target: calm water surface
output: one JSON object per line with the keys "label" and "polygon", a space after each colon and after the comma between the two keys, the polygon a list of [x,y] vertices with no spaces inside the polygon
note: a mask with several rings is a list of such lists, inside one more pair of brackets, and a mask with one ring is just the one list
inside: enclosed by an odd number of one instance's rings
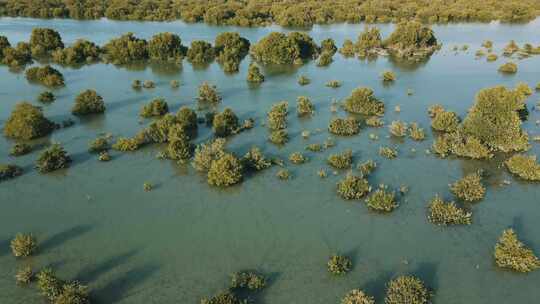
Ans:
{"label": "calm water surface", "polygon": [[[37,268],[51,264],[63,279],[77,279],[91,286],[95,303],[196,303],[204,296],[214,294],[228,286],[230,272],[255,269],[270,276],[269,286],[255,299],[260,303],[337,303],[348,290],[359,287],[383,302],[386,281],[400,274],[418,274],[435,292],[435,303],[536,303],[540,295],[540,272],[522,275],[496,269],[492,256],[493,248],[503,228],[514,227],[525,242],[540,254],[540,186],[517,181],[499,166],[504,156],[488,162],[453,159],[442,160],[425,153],[434,138],[430,130],[426,142],[398,141],[387,138],[387,128],[363,130],[359,136],[336,139],[337,146],[322,153],[305,153],[311,159],[306,165],[287,165],[295,178],[285,183],[276,179],[276,167],[247,178],[241,185],[225,190],[210,188],[205,179],[190,167],[154,158],[161,146],[151,146],[134,153],[112,153],[113,161],[103,164],[87,152],[88,141],[105,132],[130,137],[149,122],[138,119],[139,108],[154,97],[165,97],[173,111],[184,105],[193,106],[198,86],[203,80],[215,83],[224,96],[220,108],[231,106],[241,119],[255,118],[259,126],[230,140],[229,149],[242,155],[255,143],[268,155],[285,157],[294,151],[302,151],[308,143],[322,143],[329,135],[324,131],[331,117],[346,113],[331,114],[331,99],[342,100],[357,86],[370,86],[387,105],[386,123],[393,120],[416,121],[429,130],[428,106],[437,102],[465,117],[478,89],[496,85],[513,86],[521,80],[534,87],[540,80],[540,56],[518,61],[519,73],[505,77],[496,71],[505,58],[490,64],[473,56],[483,40],[492,39],[497,54],[511,38],[522,44],[528,42],[539,45],[540,19],[525,25],[474,24],[437,26],[433,27],[444,47],[426,63],[416,66],[397,65],[384,58],[369,62],[335,56],[333,65],[320,69],[314,62],[286,71],[265,70],[267,81],[257,88],[250,88],[245,81],[249,59],[243,60],[240,73],[226,76],[216,63],[205,69],[195,69],[186,61],[182,67],[156,66],[129,69],[100,64],[75,69],[58,67],[65,77],[67,86],[54,92],[59,97],[53,104],[44,106],[45,115],[58,122],[71,117],[77,125],[56,131],[51,136],[37,141],[41,146],[60,141],[74,158],[71,168],[43,176],[31,169],[39,151],[16,159],[7,156],[11,141],[0,137],[0,163],[17,163],[26,170],[22,177],[0,184],[0,304],[43,303],[34,288],[17,288],[13,277],[18,266],[29,264]],[[101,44],[129,30],[144,39],[164,30],[180,34],[185,44],[197,39],[213,40],[219,32],[234,30],[254,42],[272,31],[286,31],[280,27],[256,28],[212,27],[201,24],[132,22],[15,19],[1,18],[0,33],[15,42],[28,40],[33,27],[52,27],[60,32],[66,44],[83,37]],[[372,214],[362,202],[345,202],[335,195],[335,184],[346,172],[320,179],[316,172],[325,165],[327,155],[353,148],[356,163],[372,158],[380,165],[370,180],[373,186],[383,182],[396,189],[402,184],[410,186],[410,192],[400,199],[400,207],[389,215]],[[480,168],[489,173],[487,195],[483,201],[473,206],[473,226],[440,229],[426,221],[426,204],[437,193],[450,199],[448,184]],[[23,73],[14,73],[0,66],[0,124],[4,123],[16,102],[26,99],[37,105],[36,97],[45,88],[27,83]],[[281,149],[266,142],[267,131],[261,124],[272,103],[287,99],[292,107],[289,119],[291,142]],[[75,95],[85,89],[94,88],[106,99],[106,115],[78,120],[69,113]],[[22,261],[12,258],[8,242],[18,232],[33,232],[41,242],[39,255]],[[340,46],[346,38],[355,40],[363,25],[316,26],[308,33],[318,41],[330,37]],[[344,277],[331,277],[325,268],[328,256],[337,252],[349,255],[354,260],[354,270]],[[311,97],[318,111],[312,119],[298,120],[294,108],[296,97],[302,95]],[[383,160],[377,153],[380,145],[395,145],[401,153],[396,160]],[[154,90],[132,91],[131,82],[135,79],[153,79],[158,85]],[[384,87],[378,75],[389,68],[397,72],[397,83]],[[540,116],[533,110],[525,127],[533,137],[540,133],[534,123]],[[295,81],[303,73],[312,79],[311,85],[300,87]],[[344,82],[338,90],[325,87],[325,82],[336,79]],[[198,142],[211,138],[211,131],[204,127],[199,133]],[[451,46],[469,44],[468,52],[453,53]],[[142,186],[147,181],[157,186],[154,191],[145,193]],[[527,99],[530,109],[540,98],[537,92]],[[301,139],[302,129],[316,133],[308,140]],[[170,79],[182,82],[178,91],[169,87]],[[393,25],[380,25],[384,36],[392,31]],[[368,140],[369,133],[379,134],[380,141]],[[531,153],[539,154],[539,144],[532,143]],[[505,180],[511,180],[511,186],[498,186]],[[401,105],[401,113],[393,112],[395,105]],[[408,97],[406,91],[410,88],[416,93]]]}

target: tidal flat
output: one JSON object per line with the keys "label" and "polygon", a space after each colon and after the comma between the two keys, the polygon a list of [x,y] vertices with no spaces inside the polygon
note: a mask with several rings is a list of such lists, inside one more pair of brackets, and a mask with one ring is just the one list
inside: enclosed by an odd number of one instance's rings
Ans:
{"label": "tidal flat", "polygon": [[[217,61],[201,68],[184,60],[182,64],[156,63],[118,66],[99,62],[75,68],[50,63],[63,74],[65,86],[51,89],[26,81],[24,71],[14,71],[4,65],[0,65],[0,125],[4,126],[17,102],[24,101],[42,107],[45,117],[58,124],[72,119],[74,125],[56,130],[44,137],[28,141],[33,150],[15,158],[9,152],[16,141],[0,136],[0,163],[20,166],[23,175],[0,182],[0,304],[40,303],[44,301],[34,287],[17,286],[15,278],[18,269],[29,265],[36,271],[49,266],[64,280],[76,280],[88,286],[92,303],[197,303],[228,288],[232,274],[252,270],[265,276],[265,288],[251,297],[255,303],[339,303],[352,289],[359,289],[383,304],[389,282],[403,276],[416,276],[432,293],[432,303],[535,303],[540,296],[540,270],[524,274],[498,268],[492,253],[504,230],[511,228],[533,252],[540,255],[540,188],[537,182],[522,179],[508,172],[504,162],[514,153],[495,153],[490,159],[474,160],[452,156],[441,158],[431,151],[437,133],[432,129],[428,108],[436,103],[464,119],[480,90],[501,85],[513,89],[522,81],[533,89],[525,101],[529,114],[521,126],[529,135],[530,148],[525,155],[539,155],[540,145],[532,139],[540,134],[539,90],[534,89],[540,80],[540,55],[520,59],[503,57],[503,50],[512,39],[521,47],[527,42],[539,47],[540,18],[524,24],[478,23],[431,25],[441,48],[421,62],[405,63],[383,55],[375,59],[346,58],[337,52],[329,65],[319,67],[316,59],[297,66],[258,65],[265,81],[255,85],[246,81],[252,57],[244,57],[237,73],[225,73]],[[167,144],[146,145],[133,152],[110,151],[110,162],[98,161],[98,154],[88,152],[88,143],[101,136],[132,137],[155,119],[140,117],[142,107],[157,98],[164,98],[171,114],[186,106],[196,110],[199,86],[205,82],[215,85],[222,98],[216,112],[231,108],[241,122],[254,118],[254,127],[227,137],[227,151],[242,157],[255,145],[278,166],[244,175],[242,182],[226,188],[214,187],[188,162],[156,158]],[[318,44],[330,37],[340,49],[346,39],[356,41],[365,24],[314,25],[311,29],[291,29],[274,26],[252,28],[171,22],[49,20],[0,17],[0,35],[6,36],[12,45],[29,40],[33,27],[50,28],[58,31],[67,47],[82,37],[101,46],[128,32],[146,40],[163,31],[178,34],[186,46],[197,39],[212,42],[221,32],[237,32],[254,44],[272,32],[305,31]],[[327,131],[331,119],[351,117],[340,105],[357,87],[370,87],[377,99],[385,103],[384,127],[361,126],[359,134],[351,136],[334,136]],[[367,177],[373,194],[382,183],[388,193],[395,192],[396,207],[386,214],[368,209],[364,200],[344,200],[336,193],[336,184],[350,172],[362,176],[356,165],[375,160],[377,166]],[[444,202],[455,201],[472,213],[471,225],[437,226],[428,220],[428,205],[438,195]],[[486,192],[481,201],[471,204],[454,199],[449,184],[480,171]],[[54,143],[60,143],[71,157],[70,167],[42,175],[34,167],[36,158]],[[287,125],[288,143],[281,145],[270,144],[267,112],[280,101],[288,101]],[[101,95],[106,109],[103,114],[73,116],[71,111],[78,94],[90,89]],[[9,243],[19,233],[31,233],[38,241],[34,255],[21,259],[12,256]],[[392,136],[388,127],[393,121],[414,122],[426,132],[424,141]],[[327,262],[333,255],[347,256],[353,264],[345,275],[329,274]],[[351,169],[336,169],[328,165],[328,156],[351,150],[353,155]],[[314,112],[306,117],[297,117],[296,102],[301,95],[310,99]],[[193,144],[198,145],[214,138],[212,127],[200,123]],[[487,39],[498,58],[494,63],[475,55]],[[499,66],[511,60],[519,67],[515,74],[499,73]],[[397,157],[389,160],[378,153],[381,146],[397,150]],[[396,25],[375,23],[383,37],[388,37]],[[54,102],[39,103],[38,96],[47,89],[54,94]],[[154,87],[133,90],[134,80],[153,81]],[[299,151],[308,161],[292,165],[288,156]],[[388,84],[380,77],[386,70],[395,73],[395,80]],[[284,168],[290,172],[288,180],[279,180],[275,174]],[[318,152],[305,149],[313,143],[325,146]],[[302,75],[311,80],[305,86],[297,83]],[[329,81],[339,81],[341,86],[327,87]],[[323,179],[318,175],[321,169],[327,170]],[[25,68],[44,65],[37,62]]]}

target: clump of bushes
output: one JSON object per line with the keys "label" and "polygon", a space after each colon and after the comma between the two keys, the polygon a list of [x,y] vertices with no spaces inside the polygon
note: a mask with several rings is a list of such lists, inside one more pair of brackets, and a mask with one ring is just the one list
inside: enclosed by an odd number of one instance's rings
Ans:
{"label": "clump of bushes", "polygon": [[146,80],[142,83],[142,87],[146,89],[150,89],[155,88],[155,83],[151,80]]}
{"label": "clump of bushes", "polygon": [[170,82],[170,86],[172,89],[176,89],[180,87],[180,82],[177,80],[171,80]]}
{"label": "clump of bushes", "polygon": [[279,130],[286,129],[287,125],[286,119],[288,112],[288,102],[282,101],[273,105],[267,115],[268,127],[272,130]]}
{"label": "clump of bushes", "polygon": [[486,190],[481,181],[481,176],[478,172],[467,175],[461,179],[450,185],[450,189],[453,194],[457,197],[465,201],[470,202],[475,202],[481,200],[484,196]]}
{"label": "clump of bushes", "polygon": [[323,51],[319,57],[319,59],[317,63],[318,66],[322,67],[330,65],[333,61],[333,54],[329,52],[325,51]]}
{"label": "clump of bushes", "polygon": [[72,160],[68,154],[60,144],[53,144],[52,146],[45,150],[41,153],[36,161],[35,168],[41,173],[45,173],[54,171],[59,169],[68,168]]}
{"label": "clump of bushes", "polygon": [[236,296],[236,294],[228,290],[223,292],[222,292],[210,298],[211,299],[203,298],[200,303],[201,304],[240,304],[241,300]]}
{"label": "clump of bushes", "polygon": [[342,298],[341,304],[375,304],[375,301],[373,297],[368,295],[361,290],[357,289],[352,289],[354,290],[349,291],[343,299]]}
{"label": "clump of bushes", "polygon": [[10,149],[10,153],[8,153],[12,156],[21,156],[29,153],[32,151],[32,147],[28,144],[24,143],[15,143]]}
{"label": "clump of bushes", "polygon": [[491,53],[487,55],[486,59],[488,62],[492,62],[497,60],[498,58],[499,57],[495,54],[493,53]]}
{"label": "clump of bushes", "polygon": [[266,158],[258,147],[253,147],[243,156],[242,161],[243,166],[246,170],[259,171],[268,168],[273,164]]}
{"label": "clump of bushes", "polygon": [[15,107],[7,120],[4,126],[3,132],[6,137],[17,139],[27,140],[41,137],[47,135],[55,128],[55,124],[46,118],[43,114],[42,109],[27,102],[20,102],[15,105]]}
{"label": "clump of bushes", "polygon": [[269,141],[277,145],[281,145],[286,144],[289,140],[289,138],[288,133],[286,129],[282,129],[278,130],[272,131],[271,132],[269,136]]}
{"label": "clump of bushes", "polygon": [[105,104],[102,97],[94,90],[85,90],[78,95],[75,100],[75,103],[71,110],[73,115],[80,115],[99,114],[105,112]]}
{"label": "clump of bushes", "polygon": [[389,127],[390,133],[394,136],[399,137],[403,137],[407,135],[407,128],[408,128],[406,123],[401,121],[393,121]]}
{"label": "clump of bushes", "polygon": [[27,80],[31,82],[36,82],[48,87],[55,87],[64,86],[64,78],[62,74],[57,70],[48,65],[41,67],[33,67],[26,70],[25,75]]}
{"label": "clump of bushes", "polygon": [[374,161],[372,160],[368,160],[362,163],[357,166],[358,169],[364,177],[369,175],[376,169],[377,165],[378,164]]}
{"label": "clump of bushes", "polygon": [[378,51],[382,48],[382,40],[380,32],[378,28],[374,27],[366,27],[364,31],[358,36],[358,39],[355,45],[355,50],[359,55],[359,57],[363,58],[372,55],[376,55]]}
{"label": "clump of bushes", "polygon": [[[517,91],[508,89],[502,85],[490,88],[484,89],[477,94],[475,103],[469,111],[467,116],[463,122],[463,130],[466,135],[470,135],[475,137],[494,151],[508,152],[525,150],[529,146],[527,133],[521,129],[520,111],[524,111],[525,107],[524,101],[525,96]],[[497,120],[492,118],[497,116]]]}
{"label": "clump of bushes", "polygon": [[390,147],[380,147],[379,150],[379,155],[380,155],[388,159],[393,159],[397,157],[398,153],[398,151],[397,150]]}
{"label": "clump of bushes", "polygon": [[164,98],[155,98],[149,103],[143,106],[143,107],[140,112],[140,116],[145,118],[156,117],[162,116],[168,113],[169,111],[168,105]]}
{"label": "clump of bushes", "polygon": [[304,96],[299,96],[297,99],[297,113],[299,117],[312,115],[315,111],[313,103],[311,101],[308,97]]}
{"label": "clump of bushes", "polygon": [[272,32],[257,43],[251,47],[250,53],[255,60],[265,64],[302,64],[304,60],[313,59],[317,57],[319,53],[319,48],[310,36],[304,33],[298,32],[292,32],[286,35],[286,34],[278,32]]}
{"label": "clump of bushes", "polygon": [[333,55],[337,52],[337,45],[336,47],[335,42],[332,38],[328,38],[323,40],[322,39],[320,49],[321,53],[326,52],[327,52]]}
{"label": "clump of bushes", "polygon": [[380,212],[390,212],[399,206],[398,205],[395,200],[395,193],[393,192],[386,191],[386,187],[382,187],[371,194],[365,201],[368,207],[373,210]]}
{"label": "clump of bushes", "polygon": [[179,110],[176,114],[175,124],[178,124],[183,131],[190,139],[195,137],[197,133],[198,128],[197,121],[197,115],[194,110],[190,109],[189,107],[183,106]]}
{"label": "clump of bushes", "polygon": [[514,74],[517,73],[517,66],[516,64],[511,62],[507,62],[499,67],[498,71],[502,73],[510,74]]}
{"label": "clump of bushes", "polygon": [[460,122],[458,115],[454,112],[444,110],[441,106],[440,108],[432,108],[432,115],[431,126],[434,130],[442,132],[451,132],[456,131],[458,127]]}
{"label": "clump of bushes", "polygon": [[332,255],[329,259],[327,263],[328,269],[329,272],[334,275],[342,275],[348,273],[352,268],[352,261],[348,257],[339,255]]}
{"label": "clump of bushes", "polygon": [[196,147],[194,158],[192,164],[194,168],[198,171],[203,172],[208,172],[213,161],[220,158],[225,154],[225,149],[224,151],[226,141],[222,138],[218,138],[210,142],[201,144]]}
{"label": "clump of bushes", "polygon": [[236,289],[259,290],[264,288],[266,284],[266,280],[262,275],[252,272],[237,272],[232,275],[231,280],[231,288]]}
{"label": "clump of bushes", "polygon": [[247,81],[253,83],[260,83],[264,82],[265,78],[263,74],[262,74],[258,65],[254,63],[251,63],[249,66],[248,70]]}
{"label": "clump of bushes", "polygon": [[220,103],[222,99],[222,98],[215,85],[212,85],[207,82],[203,82],[199,87],[198,90],[198,94],[197,101],[201,103],[216,104]]}
{"label": "clump of bushes", "polygon": [[291,176],[290,172],[286,169],[280,169],[276,174],[277,177],[282,180],[287,180],[291,178]]}
{"label": "clump of bushes", "polygon": [[365,121],[366,125],[372,127],[382,127],[384,124],[384,122],[380,117],[376,116],[369,116]]}
{"label": "clump of bushes", "polygon": [[18,176],[22,175],[22,168],[19,167],[15,165],[7,164],[0,164],[0,181],[1,181],[17,177]]}
{"label": "clump of bushes", "polygon": [[382,73],[381,77],[383,81],[383,82],[388,83],[394,82],[396,80],[396,76],[394,72],[390,71],[386,71]]}
{"label": "clump of bushes", "polygon": [[344,102],[344,106],[345,110],[351,113],[367,115],[371,115],[382,116],[384,113],[384,103],[380,101],[375,97],[372,89],[364,87],[360,87],[353,90],[350,96],[346,98]]}
{"label": "clump of bushes", "polygon": [[166,32],[154,35],[148,43],[148,54],[150,59],[164,61],[172,60],[175,61],[181,61],[186,54],[187,49],[184,45],[183,47],[181,39],[178,35],[171,33]]}
{"label": "clump of bushes", "polygon": [[214,116],[212,126],[215,136],[220,137],[226,137],[239,131],[239,120],[235,113],[229,108],[225,108],[223,112],[219,113]]}
{"label": "clump of bushes", "polygon": [[73,282],[70,282],[63,284],[59,295],[55,298],[54,303],[57,304],[90,304],[89,297],[89,291],[87,287],[76,281]]}
{"label": "clump of bushes", "polygon": [[523,179],[533,181],[540,181],[540,165],[536,161],[536,156],[532,155],[531,156],[523,155],[518,154],[511,157],[505,161],[505,165],[509,171],[513,174],[518,176]]}
{"label": "clump of bushes", "polygon": [[11,242],[10,245],[12,252],[15,257],[27,257],[31,255],[36,252],[37,248],[37,241],[35,237],[31,234],[26,234],[18,233],[15,237]]}
{"label": "clump of bushes", "polygon": [[333,118],[330,122],[328,128],[329,132],[336,135],[345,136],[350,136],[358,134],[360,131],[360,126],[357,120],[353,117],[349,117],[347,118]]}
{"label": "clump of bushes", "polygon": [[132,85],[131,85],[134,90],[141,90],[142,88],[142,84],[141,80],[137,79],[135,79],[134,81],[133,79]]}
{"label": "clump of bushes", "polygon": [[30,46],[27,42],[19,42],[16,47],[7,46],[2,49],[0,47],[0,58],[2,63],[10,67],[15,68],[20,68],[32,62]]}
{"label": "clump of bushes", "polygon": [[64,47],[60,34],[56,31],[52,29],[46,28],[33,28],[30,39],[30,45],[32,56],[37,57],[44,57],[50,55],[50,53],[58,49],[63,49]]}
{"label": "clump of bushes", "polygon": [[54,94],[52,92],[48,91],[43,91],[45,92],[40,93],[38,97],[38,101],[44,103],[49,103],[54,102],[56,98]]}
{"label": "clump of bushes", "polygon": [[95,62],[99,60],[102,53],[102,49],[99,46],[92,42],[84,39],[78,39],[72,46],[62,49],[58,49],[52,53],[52,57],[53,61],[59,64],[68,65],[78,65],[82,64]]}
{"label": "clump of bushes", "polygon": [[405,21],[397,24],[396,28],[392,34],[383,42],[385,48],[389,50],[392,55],[400,58],[423,57],[429,57],[438,47],[437,40],[432,29],[425,25],[417,21]]}
{"label": "clump of bushes", "polygon": [[106,151],[103,151],[99,153],[98,160],[103,162],[107,162],[111,160],[111,158],[110,154]]}
{"label": "clump of bushes", "polygon": [[117,139],[117,140],[112,146],[112,148],[118,151],[126,152],[127,151],[134,151],[138,149],[142,144],[141,140],[139,138],[135,137],[131,138],[121,137]]}
{"label": "clump of bushes", "polygon": [[215,50],[213,46],[209,43],[205,41],[197,40],[191,42],[191,46],[187,52],[187,58],[190,63],[198,65],[207,64],[213,61],[215,57]]}
{"label": "clump of bushes", "polygon": [[48,300],[53,301],[61,294],[62,285],[62,281],[56,277],[55,272],[50,268],[45,268],[38,272],[36,276],[37,282],[37,286],[42,296],[46,297]]}
{"label": "clump of bushes", "polygon": [[303,86],[307,85],[311,83],[311,81],[307,76],[303,75],[301,75],[298,79],[297,81],[299,85]]}
{"label": "clump of bushes", "polygon": [[436,225],[470,225],[471,223],[472,213],[468,212],[463,209],[458,207],[454,202],[444,202],[443,199],[437,196],[430,201],[428,208],[428,218],[430,222]]}
{"label": "clump of bushes", "polygon": [[348,200],[355,199],[360,199],[370,192],[371,188],[368,182],[365,178],[361,177],[348,173],[345,178],[338,182],[337,187],[337,191],[340,196],[344,199]]}
{"label": "clump of bushes", "polygon": [[429,303],[430,299],[430,293],[421,280],[413,276],[400,276],[390,281],[387,286],[387,291],[385,299],[385,304],[401,304],[405,303],[416,304],[422,304]]}
{"label": "clump of bushes", "polygon": [[525,246],[518,238],[513,228],[504,230],[495,247],[494,254],[496,264],[500,267],[513,270],[519,272],[530,272],[540,268],[540,261],[533,251]]}
{"label": "clump of bushes", "polygon": [[347,150],[342,153],[335,154],[331,154],[327,159],[328,164],[333,167],[337,169],[346,169],[351,167],[353,159],[352,154],[352,150],[348,149],[350,150]]}
{"label": "clump of bushes", "polygon": [[213,186],[224,187],[230,186],[238,183],[242,180],[243,176],[243,168],[240,160],[233,155],[229,153],[224,153],[222,156],[212,161],[208,173],[208,183]]}
{"label": "clump of bushes", "polygon": [[354,43],[349,39],[346,39],[343,44],[339,51],[344,57],[354,57],[356,51]]}
{"label": "clump of bushes", "polygon": [[443,158],[451,154],[454,154],[458,156],[476,159],[484,159],[491,158],[493,155],[488,147],[481,142],[480,140],[473,136],[466,136],[460,131],[444,134],[436,139],[432,146],[433,151]]}
{"label": "clump of bushes", "polygon": [[168,137],[167,156],[171,159],[175,160],[184,161],[190,158],[192,154],[193,150],[193,145],[189,142],[190,138],[186,134],[181,125],[176,124],[169,128]]}
{"label": "clump of bushes", "polygon": [[17,271],[15,277],[17,284],[21,285],[25,285],[29,284],[32,280],[34,275],[31,267],[29,266],[25,266]]}
{"label": "clump of bushes", "polygon": [[123,35],[117,38],[111,40],[103,47],[105,54],[105,58],[110,62],[114,64],[120,65],[127,64],[133,62],[142,61],[148,59],[148,44],[146,40],[138,38],[131,32]]}
{"label": "clump of bushes", "polygon": [[225,72],[238,72],[240,61],[249,53],[250,44],[249,40],[245,39],[235,32],[223,32],[218,35],[215,40],[215,48],[217,56],[217,60],[223,67]]}

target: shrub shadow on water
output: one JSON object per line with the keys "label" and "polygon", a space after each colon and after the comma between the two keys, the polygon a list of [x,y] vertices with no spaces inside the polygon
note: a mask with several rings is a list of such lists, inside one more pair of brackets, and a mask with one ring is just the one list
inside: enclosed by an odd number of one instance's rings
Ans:
{"label": "shrub shadow on water", "polygon": [[1,240],[0,243],[0,257],[4,256],[9,254],[10,250],[10,240],[8,239],[4,240]]}
{"label": "shrub shadow on water", "polygon": [[110,257],[96,264],[87,266],[78,272],[75,278],[78,280],[85,282],[92,282],[97,280],[100,276],[125,263],[138,253],[139,251],[137,248],[136,250],[132,250],[116,255]]}
{"label": "shrub shadow on water", "polygon": [[437,274],[438,264],[430,262],[420,262],[415,271],[412,272],[412,274],[420,279],[424,282],[426,286],[429,290],[434,291],[438,290],[438,281]]}
{"label": "shrub shadow on water", "polygon": [[[537,240],[539,239],[531,238],[529,233],[528,232],[525,228],[525,226],[523,222],[523,217],[522,215],[518,215],[513,218],[511,227],[505,227],[507,228],[511,228],[515,231],[518,236],[518,239],[522,242],[528,247],[536,254],[540,254],[540,244]],[[498,232],[501,233],[503,232]]]}
{"label": "shrub shadow on water", "polygon": [[93,303],[106,304],[114,303],[121,300],[129,297],[128,293],[141,284],[157,272],[160,267],[154,264],[148,264],[142,266],[133,268],[117,277],[111,282],[102,288],[97,290],[91,294],[91,298],[94,299]]}
{"label": "shrub shadow on water", "polygon": [[143,96],[134,96],[136,97],[127,98],[119,101],[106,103],[106,111],[110,113],[112,111],[118,110],[128,106],[132,106],[144,101],[148,99]]}
{"label": "shrub shadow on water", "polygon": [[41,251],[46,251],[62,245],[66,242],[70,240],[78,237],[88,232],[93,228],[89,225],[78,225],[58,233],[47,239],[41,243],[40,248]]}
{"label": "shrub shadow on water", "polygon": [[386,285],[394,276],[394,272],[385,271],[387,272],[382,272],[373,280],[364,285],[362,288],[366,293],[374,297],[377,303],[382,301],[384,299],[386,291]]}

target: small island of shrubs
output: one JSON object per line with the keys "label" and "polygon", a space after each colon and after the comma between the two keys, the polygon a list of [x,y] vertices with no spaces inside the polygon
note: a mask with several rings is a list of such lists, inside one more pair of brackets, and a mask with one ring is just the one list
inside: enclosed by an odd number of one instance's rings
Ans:
{"label": "small island of shrubs", "polygon": [[49,120],[44,116],[41,108],[34,106],[27,102],[17,103],[11,114],[5,123],[3,131],[5,136],[9,138],[27,140],[37,138],[47,135],[53,131],[56,127],[54,123]]}
{"label": "small island of shrubs", "polygon": [[515,271],[524,273],[533,271],[540,268],[540,261],[536,255],[519,240],[513,228],[504,230],[495,247],[494,256],[497,266]]}
{"label": "small island of shrubs", "polygon": [[62,74],[57,70],[48,65],[41,67],[33,67],[26,70],[25,75],[27,80],[31,82],[35,82],[43,85],[47,87],[53,87],[51,88],[57,87],[64,86],[64,78]]}
{"label": "small island of shrubs", "polygon": [[78,95],[75,100],[75,103],[71,110],[72,114],[80,116],[84,115],[95,114],[99,114],[105,112],[105,105],[102,97],[94,90],[85,90]]}

